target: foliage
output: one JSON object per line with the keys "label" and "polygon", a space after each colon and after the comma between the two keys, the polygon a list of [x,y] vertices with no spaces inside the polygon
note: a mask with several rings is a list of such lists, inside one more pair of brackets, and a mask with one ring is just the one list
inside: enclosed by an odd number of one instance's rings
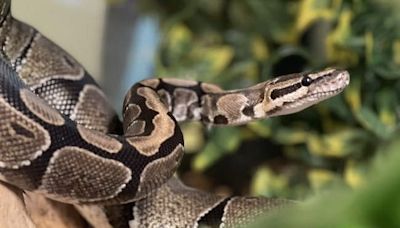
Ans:
{"label": "foliage", "polygon": [[380,151],[379,157],[375,160],[370,172],[368,185],[361,187],[354,191],[348,189],[336,188],[314,197],[306,202],[280,211],[263,216],[260,220],[253,224],[251,227],[263,227],[267,224],[272,227],[327,227],[327,223],[331,227],[398,227],[400,223],[400,217],[398,216],[400,211],[400,197],[398,193],[400,190],[400,178],[398,174],[400,170],[398,165],[400,161],[400,156],[399,152],[400,144],[400,134],[396,134],[387,144],[384,149]]}
{"label": "foliage", "polygon": [[[152,0],[140,2],[143,10],[156,12],[161,21],[162,39],[158,55],[156,74],[162,77],[169,76],[196,79],[218,84],[228,89],[248,86],[275,76],[295,72],[320,69],[329,66],[339,66],[350,70],[351,83],[342,95],[329,100],[298,114],[255,122],[239,128],[219,128],[204,132],[198,124],[184,126],[188,152],[193,156],[186,156],[191,171],[184,167],[181,174],[185,179],[185,173],[200,175],[201,171],[208,174],[225,160],[233,157],[256,156],[257,162],[252,163],[245,176],[251,179],[250,187],[230,191],[243,193],[250,189],[252,194],[271,196],[281,196],[299,199],[305,198],[333,185],[347,186],[351,188],[358,188],[366,183],[366,174],[371,168],[371,161],[386,151],[381,148],[393,137],[398,137],[399,124],[400,66],[400,2],[395,0],[373,0],[369,1],[351,0],[272,0],[268,1],[254,0],[194,0],[190,1],[180,0],[166,1]],[[387,202],[389,197],[379,202],[370,201],[369,194],[392,194],[390,190],[382,191],[371,186],[369,190],[356,191],[356,195],[341,190],[333,195],[341,202],[350,201],[342,204],[326,197],[302,211],[297,217],[321,208],[328,203],[333,205],[333,213],[346,217],[346,213],[354,209],[352,202],[365,206],[362,223],[341,224],[336,220],[337,226],[352,224],[361,226],[371,222],[367,218],[380,203]],[[399,202],[397,198],[392,213],[399,212]],[[262,162],[255,151],[263,150]],[[395,167],[384,173],[392,177]],[[391,152],[400,150],[396,143]],[[233,175],[239,171],[222,171]]]}

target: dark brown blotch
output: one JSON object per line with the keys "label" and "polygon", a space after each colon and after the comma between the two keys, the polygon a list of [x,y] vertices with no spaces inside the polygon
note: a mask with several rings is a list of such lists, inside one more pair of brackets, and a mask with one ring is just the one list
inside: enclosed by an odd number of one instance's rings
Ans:
{"label": "dark brown blotch", "polygon": [[296,83],[296,84],[282,88],[278,89],[275,89],[271,92],[270,97],[273,100],[286,95],[295,91],[302,87],[301,83]]}
{"label": "dark brown blotch", "polygon": [[201,115],[200,119],[201,117],[201,122],[205,123],[209,123],[210,122],[210,118],[206,115]]}
{"label": "dark brown blotch", "polygon": [[202,228],[202,226],[209,227],[221,227],[219,226],[223,223],[222,219],[224,215],[225,209],[225,208],[227,204],[231,198],[230,197],[225,199],[216,205],[212,208],[206,213],[201,217],[199,218],[198,223]]}
{"label": "dark brown blotch", "polygon": [[216,124],[228,124],[228,120],[225,116],[221,115],[218,115],[214,117],[214,121],[212,121]]}
{"label": "dark brown blotch", "polygon": [[18,124],[19,123],[11,122],[10,125],[15,132],[17,134],[27,138],[31,138],[31,139],[35,138],[35,136],[30,130],[25,128],[25,127]]}
{"label": "dark brown blotch", "polygon": [[254,111],[253,106],[246,106],[242,111],[243,114],[250,117],[254,117]]}

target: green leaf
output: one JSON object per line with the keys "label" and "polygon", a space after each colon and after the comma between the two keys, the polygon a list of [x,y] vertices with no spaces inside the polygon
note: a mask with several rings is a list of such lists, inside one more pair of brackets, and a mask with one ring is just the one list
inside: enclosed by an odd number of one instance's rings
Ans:
{"label": "green leaf", "polygon": [[364,147],[369,140],[369,135],[362,131],[357,129],[345,128],[331,133],[320,136],[316,134],[310,134],[307,140],[307,146],[311,154],[320,156],[337,157],[344,157],[349,155],[353,155],[360,152]]}
{"label": "green leaf", "polygon": [[272,136],[272,137],[275,141],[285,145],[291,145],[295,144],[304,143],[306,142],[308,137],[309,137],[309,132],[303,129],[297,128],[286,128],[282,127],[275,131],[275,132]]}
{"label": "green leaf", "polygon": [[258,168],[253,178],[252,183],[251,190],[252,194],[256,195],[271,196],[275,196],[283,191],[288,187],[289,181],[287,177],[273,173],[268,167],[263,166],[263,167]]}
{"label": "green leaf", "polygon": [[350,227],[397,227],[400,223],[400,196],[398,193],[400,190],[400,177],[398,174],[400,171],[400,153],[398,153],[400,146],[400,133],[395,138],[385,146],[385,156],[382,156],[375,160],[373,168],[374,172],[369,172],[368,184],[361,188],[354,191],[339,186],[316,197],[311,198],[305,202],[288,208],[267,213],[258,221],[249,227],[284,227],[288,228],[293,227]]}
{"label": "green leaf", "polygon": [[378,116],[370,109],[367,107],[363,107],[356,113],[356,117],[362,126],[372,132],[378,137],[382,139],[386,139],[390,136],[391,130],[384,125],[380,120]]}
{"label": "green leaf", "polygon": [[193,169],[196,171],[202,171],[213,165],[215,161],[216,161],[224,155],[218,146],[211,142],[207,144],[203,151],[197,155],[196,156],[193,162]]}
{"label": "green leaf", "polygon": [[230,128],[216,128],[210,133],[211,139],[206,145],[202,152],[197,155],[196,156],[193,162],[193,169],[197,171],[202,171],[213,165],[213,164],[225,154],[234,152],[240,144],[241,140],[240,134],[240,130],[237,128]]}

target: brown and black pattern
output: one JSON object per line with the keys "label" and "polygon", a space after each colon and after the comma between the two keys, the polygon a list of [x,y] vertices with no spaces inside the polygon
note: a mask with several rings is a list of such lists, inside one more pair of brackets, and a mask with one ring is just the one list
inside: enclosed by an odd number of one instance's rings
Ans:
{"label": "brown and black pattern", "polygon": [[24,88],[25,89],[20,89],[20,96],[25,106],[27,106],[29,110],[42,120],[50,124],[60,126],[64,124],[65,122],[64,118],[61,113],[54,109],[50,108],[49,107],[45,101],[41,99],[29,90]]}
{"label": "brown and black pattern", "polygon": [[0,97],[0,112],[1,116],[0,127],[0,168],[6,168],[17,169],[22,166],[29,166],[33,160],[38,157],[50,147],[51,141],[49,132],[39,123],[26,117],[25,115],[13,107],[4,99]]}
{"label": "brown and black pattern", "polygon": [[344,70],[329,69],[314,73],[302,73],[279,77],[245,89],[224,91],[216,85],[195,81],[170,78],[145,80],[134,85],[126,96],[123,111],[124,121],[122,125],[103,93],[91,77],[76,60],[33,28],[13,18],[9,8],[10,0],[0,0],[0,178],[24,190],[40,192],[51,198],[68,203],[75,203],[86,219],[95,227],[186,227],[211,226],[232,227],[246,224],[262,213],[292,203],[286,200],[259,198],[218,196],[185,186],[173,175],[183,155],[184,147],[183,137],[177,122],[188,121],[201,121],[207,125],[238,125],[257,119],[296,112],[337,94],[349,84],[349,74]]}
{"label": "brown and black pattern", "polygon": [[86,127],[87,128],[102,132],[109,132],[116,124],[115,122],[117,118],[114,111],[110,106],[104,94],[96,85],[92,84],[86,84],[79,93],[79,97],[73,110],[69,116],[74,121],[78,124]]}
{"label": "brown and black pattern", "polygon": [[[54,152],[46,170],[42,178],[41,184],[37,191],[61,201],[68,202],[83,203],[104,201],[115,198],[122,191],[132,178],[132,170],[119,161],[111,159],[106,159],[83,148],[75,146],[66,146],[59,149]],[[103,186],[100,190],[95,186]]]}
{"label": "brown and black pattern", "polygon": [[[0,103],[5,104],[1,115],[6,118],[0,119],[0,125],[6,127],[2,132],[4,136],[1,141],[6,144],[3,148],[8,151],[2,152],[4,168],[12,168],[16,170],[5,170],[1,171],[10,183],[19,184],[13,182],[15,176],[19,176],[15,179],[22,179],[27,175],[37,176],[37,180],[27,181],[31,184],[29,190],[44,192],[46,189],[50,197],[63,200],[68,199],[77,202],[89,202],[83,197],[76,197],[76,189],[56,187],[60,184],[53,181],[43,183],[50,170],[44,166],[52,167],[52,162],[64,148],[79,148],[79,152],[69,152],[69,162],[61,163],[75,170],[81,166],[90,167],[84,164],[82,160],[89,160],[95,157],[99,165],[94,167],[91,174],[96,176],[109,175],[113,173],[112,169],[104,169],[109,163],[119,162],[121,167],[131,172],[128,182],[121,182],[119,194],[97,197],[89,201],[127,201],[134,199],[140,185],[140,175],[146,167],[156,160],[165,158],[170,153],[176,154],[172,148],[159,149],[160,153],[150,157],[142,154],[123,138],[119,136],[105,135],[103,133],[78,126],[67,118],[63,116],[65,123],[61,125],[55,120],[53,109],[44,102],[38,102],[36,107],[31,105],[32,100],[22,100],[21,93],[26,88],[20,88],[21,84],[13,83],[12,78],[16,77],[15,72],[3,62],[1,62],[1,96],[9,98]],[[171,170],[175,170],[181,156],[177,156],[169,166],[159,166],[158,173],[166,178],[172,175]],[[83,178],[81,186],[89,186],[96,191],[96,186],[102,184],[94,182],[92,178]],[[179,131],[175,138],[172,134],[168,141],[169,145],[178,146],[182,139]],[[74,179],[68,180],[68,176],[58,179],[63,182],[80,183]],[[159,177],[154,185],[158,186],[162,184]],[[83,175],[74,175],[70,178],[78,178]],[[58,167],[55,172],[62,171]],[[11,139],[5,133],[10,134]],[[17,149],[14,153],[11,149]],[[119,168],[113,168],[116,172]],[[78,149],[72,150],[68,151],[77,151]],[[11,144],[14,141],[16,145]],[[163,171],[163,167],[167,169]]]}

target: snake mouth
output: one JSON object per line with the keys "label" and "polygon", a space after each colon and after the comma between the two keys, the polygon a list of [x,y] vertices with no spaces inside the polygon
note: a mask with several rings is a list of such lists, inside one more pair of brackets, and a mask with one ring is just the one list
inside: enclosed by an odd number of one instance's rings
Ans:
{"label": "snake mouth", "polygon": [[312,85],[314,86],[310,88],[309,94],[305,96],[306,98],[317,99],[325,99],[333,96],[341,92],[349,85],[350,81],[350,76],[348,72],[349,71],[341,70],[336,70],[329,76],[323,78],[319,81]]}
{"label": "snake mouth", "polygon": [[313,101],[314,99],[320,101],[320,99],[326,99],[335,96],[337,94],[338,94],[344,90],[344,86],[343,88],[339,88],[335,90],[327,91],[323,92],[313,93],[304,98],[305,99],[311,98]]}

